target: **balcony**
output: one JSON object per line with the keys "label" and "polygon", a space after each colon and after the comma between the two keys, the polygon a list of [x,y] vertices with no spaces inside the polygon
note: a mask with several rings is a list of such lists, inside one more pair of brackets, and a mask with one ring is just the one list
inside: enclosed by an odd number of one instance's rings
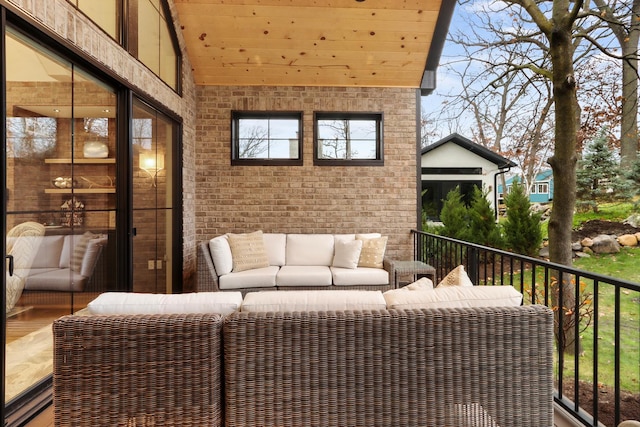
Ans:
{"label": "balcony", "polygon": [[[414,258],[436,267],[436,277],[441,278],[458,265],[463,265],[475,285],[512,285],[524,295],[524,304],[543,304],[552,308],[556,314],[556,335],[554,372],[556,419],[556,426],[616,426],[624,420],[638,419],[637,403],[640,392],[640,290],[640,284],[587,272],[570,267],[414,230]],[[628,409],[635,404],[635,410]]]}

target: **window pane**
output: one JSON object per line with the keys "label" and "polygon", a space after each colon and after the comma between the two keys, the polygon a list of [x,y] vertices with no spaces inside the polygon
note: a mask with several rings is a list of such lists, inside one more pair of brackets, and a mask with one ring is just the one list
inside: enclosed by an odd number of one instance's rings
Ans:
{"label": "window pane", "polygon": [[255,160],[276,159],[300,159],[299,119],[266,117],[265,118],[255,117],[242,118],[242,113],[238,113],[236,119],[237,126],[236,150],[236,159],[251,159]]}
{"label": "window pane", "polygon": [[98,1],[94,0],[77,0],[77,7],[97,24],[114,39],[118,40],[118,6],[117,0],[102,0]]}
{"label": "window pane", "polygon": [[377,121],[374,119],[347,119],[320,119],[317,121],[318,149],[317,155],[319,159],[354,160],[356,159],[369,160],[375,160],[379,158],[377,151]]}

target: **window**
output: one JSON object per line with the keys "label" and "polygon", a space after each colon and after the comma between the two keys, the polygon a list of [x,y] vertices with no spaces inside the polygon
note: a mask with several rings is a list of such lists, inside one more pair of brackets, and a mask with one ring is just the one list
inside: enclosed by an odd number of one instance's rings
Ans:
{"label": "window", "polygon": [[482,168],[477,168],[463,167],[459,168],[449,167],[432,167],[430,168],[426,167],[421,169],[421,173],[424,175],[444,175],[442,174],[451,175],[482,175]]}
{"label": "window", "polygon": [[535,191],[539,194],[548,194],[548,184],[546,183],[538,183],[537,186],[537,191]]}
{"label": "window", "polygon": [[383,165],[382,122],[382,113],[323,113],[317,112],[314,117],[315,127],[314,150],[314,164],[319,165]]}
{"label": "window", "polygon": [[232,116],[232,164],[237,165],[261,164],[266,165],[302,165],[302,114],[297,112],[243,112],[233,111]]}
{"label": "window", "polygon": [[76,7],[115,40],[124,46],[127,50],[174,90],[179,91],[180,87],[179,75],[181,58],[177,40],[168,6],[164,0],[67,0]]}
{"label": "window", "polygon": [[6,122],[6,130],[7,156],[15,158],[43,158],[51,154],[56,149],[57,127],[57,119],[50,117],[7,117]]}

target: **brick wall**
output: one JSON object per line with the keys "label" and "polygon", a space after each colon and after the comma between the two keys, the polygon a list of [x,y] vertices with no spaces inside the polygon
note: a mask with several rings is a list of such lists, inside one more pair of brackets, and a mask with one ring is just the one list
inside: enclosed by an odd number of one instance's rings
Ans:
{"label": "brick wall", "polygon": [[[248,232],[260,229],[267,232],[302,233],[332,233],[379,232],[389,236],[387,255],[397,258],[412,256],[412,248],[409,230],[416,227],[416,94],[414,89],[311,87],[209,87],[197,87],[196,168],[196,200],[195,205],[197,240],[202,241],[227,232]],[[232,110],[259,111],[303,111],[303,166],[231,166],[230,122]],[[384,166],[313,166],[313,115],[315,111],[382,112],[384,116]]]}

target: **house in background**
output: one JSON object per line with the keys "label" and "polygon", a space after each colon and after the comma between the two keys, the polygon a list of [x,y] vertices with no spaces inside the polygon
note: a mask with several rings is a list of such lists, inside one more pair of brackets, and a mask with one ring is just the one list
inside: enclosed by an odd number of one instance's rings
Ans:
{"label": "house in background", "polygon": [[493,208],[497,213],[498,195],[496,191],[498,175],[506,173],[517,164],[492,151],[456,133],[454,133],[422,149],[421,158],[422,208],[428,219],[438,219],[442,208],[443,202],[449,192],[459,186],[466,203],[470,201],[473,188],[478,187],[489,191],[488,198]]}
{"label": "house in background", "polygon": [[[530,187],[529,192],[529,199],[531,203],[550,203],[553,199],[553,192],[554,188],[553,179],[553,174],[551,168],[538,173]],[[506,180],[507,193],[508,193],[515,179],[517,178],[521,181],[517,175],[511,177]],[[502,185],[498,185],[499,199],[500,201],[503,196],[503,192]]]}

